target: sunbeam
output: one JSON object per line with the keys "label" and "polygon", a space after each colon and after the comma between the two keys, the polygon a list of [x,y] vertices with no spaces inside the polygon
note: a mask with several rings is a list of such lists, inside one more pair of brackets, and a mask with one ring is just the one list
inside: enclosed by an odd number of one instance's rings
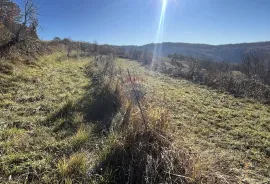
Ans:
{"label": "sunbeam", "polygon": [[158,44],[156,43],[162,42],[163,31],[164,27],[165,13],[166,15],[167,1],[169,0],[163,0],[162,5],[162,9],[160,17],[158,29],[156,38],[155,43],[154,51],[153,53],[153,57],[151,65],[151,69],[152,69],[154,65],[161,53],[162,45],[158,46]]}

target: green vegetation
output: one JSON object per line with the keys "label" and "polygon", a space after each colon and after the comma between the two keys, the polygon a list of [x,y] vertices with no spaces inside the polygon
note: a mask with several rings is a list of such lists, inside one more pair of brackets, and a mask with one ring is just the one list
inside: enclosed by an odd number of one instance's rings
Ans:
{"label": "green vegetation", "polygon": [[[43,57],[29,65],[8,63],[9,72],[1,72],[1,96],[0,100],[1,116],[1,141],[0,145],[1,155],[0,180],[5,183],[145,183],[149,182],[158,183],[199,183],[203,181],[207,183],[254,183],[269,182],[270,112],[269,106],[249,99],[239,98],[204,87],[185,80],[172,78],[162,74],[150,71],[143,67],[137,62],[117,58],[116,67],[105,59],[94,61],[93,57],[67,57],[65,53],[60,52]],[[134,70],[141,80],[146,95],[142,102],[142,108],[148,128],[144,126],[137,105],[131,105],[130,101],[126,95],[125,86],[121,81],[125,78],[127,69]],[[3,60],[3,66],[8,65]]]}
{"label": "green vegetation", "polygon": [[[104,145],[102,147],[99,158],[89,173],[90,181],[101,183],[194,183],[206,179],[205,175],[201,176],[194,172],[195,168],[190,155],[188,155],[188,149],[183,146],[180,149],[172,144],[173,140],[170,134],[170,119],[166,110],[159,107],[153,107],[142,97],[140,101],[138,92],[143,92],[142,88],[139,89],[138,84],[140,80],[138,75],[123,71],[120,67],[117,71],[114,62],[113,55],[100,58],[94,64],[87,67],[87,72],[93,79],[93,86],[96,92],[94,96],[99,98],[99,104],[95,107],[106,109],[105,113],[99,113],[100,123],[106,125],[103,130],[108,130]],[[107,119],[109,113],[111,118]]]}
{"label": "green vegetation", "polygon": [[70,172],[73,163],[82,170],[84,167],[80,165],[84,158],[77,151],[82,151],[83,147],[87,147],[88,142],[92,139],[91,134],[92,126],[86,124],[83,113],[79,111],[77,102],[88,95],[88,88],[90,84],[90,80],[84,73],[85,65],[89,62],[89,58],[70,59],[63,57],[63,53],[56,53],[52,55],[42,57],[34,64],[29,66],[21,64],[13,65],[12,74],[1,74],[0,119],[1,124],[0,141],[1,139],[0,147],[1,151],[0,178],[1,182],[8,182],[12,183],[17,181],[20,183],[38,181],[46,183],[55,183],[55,179],[59,178],[58,174],[61,175]]}
{"label": "green vegetation", "polygon": [[[138,63],[133,61],[119,60],[119,65],[125,69],[129,68],[135,70],[145,81],[147,92],[146,98],[154,106],[161,106],[167,109],[174,122],[178,127],[174,132],[176,139],[182,140],[197,152],[201,161],[199,167],[215,167],[217,174],[219,169],[228,176],[235,176],[239,182],[256,183],[265,182],[269,182],[270,172],[269,154],[270,140],[269,126],[270,118],[270,107],[249,99],[239,99],[227,94],[212,90],[185,80],[171,78],[163,74],[148,71]],[[220,177],[224,177],[221,173]]]}
{"label": "green vegetation", "polygon": [[[153,58],[151,51],[154,44],[147,47],[98,45],[97,42],[92,43],[56,37],[51,41],[42,41],[38,39],[37,30],[38,24],[37,7],[32,0],[25,0],[21,6],[10,0],[1,0],[0,5],[0,172],[0,183],[101,183],[135,184],[166,183],[193,184],[202,183],[270,183],[270,86],[269,75],[270,65],[269,54],[255,53],[247,53],[240,64],[225,63],[174,54],[164,58]],[[214,46],[200,44],[195,47],[202,52]],[[181,44],[162,43],[163,46],[187,46],[191,49],[192,44]],[[251,44],[255,47],[266,46],[269,42]],[[240,60],[240,55],[236,53],[234,60]],[[209,52],[210,58],[217,57]],[[237,49],[245,46],[237,44]],[[230,46],[224,44],[220,49]],[[227,58],[226,54],[221,56]]]}
{"label": "green vegetation", "polygon": [[[269,131],[270,113],[269,106],[249,99],[238,99],[226,94],[180,79],[174,79],[163,74],[149,71],[143,67],[137,62],[118,59],[116,64],[121,68],[122,78],[127,68],[135,71],[140,77],[146,93],[143,106],[144,111],[150,130],[144,129],[136,106],[130,106],[117,79],[103,77],[97,72],[104,71],[101,65],[94,65],[92,57],[83,58],[77,57],[68,58],[65,53],[56,53],[42,57],[36,62],[30,65],[18,64],[9,64],[10,72],[1,73],[1,148],[1,181],[12,183],[21,182],[34,183],[108,183],[139,182],[144,183],[146,178],[152,178],[152,182],[165,182],[174,181],[178,183],[206,181],[208,183],[234,183],[239,182],[254,183],[267,182],[269,177],[269,159],[270,135]],[[139,177],[135,177],[134,173],[141,173]],[[115,72],[108,72],[109,76]],[[89,77],[94,79],[92,83]],[[170,144],[165,140],[170,140]]]}

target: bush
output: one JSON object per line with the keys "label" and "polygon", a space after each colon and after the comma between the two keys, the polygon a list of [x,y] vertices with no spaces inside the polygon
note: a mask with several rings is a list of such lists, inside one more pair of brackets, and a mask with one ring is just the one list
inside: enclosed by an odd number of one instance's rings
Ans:
{"label": "bush", "polygon": [[[194,167],[193,159],[190,155],[187,148],[183,146],[176,147],[173,143],[173,138],[170,127],[171,122],[169,114],[166,110],[159,108],[153,108],[144,104],[144,98],[135,101],[130,98],[135,92],[133,88],[129,91],[128,86],[133,85],[128,83],[132,83],[137,76],[130,76],[129,71],[126,77],[123,72],[117,71],[117,75],[113,75],[114,79],[106,80],[106,76],[110,75],[110,72],[105,72],[105,74],[98,78],[97,82],[93,81],[96,90],[102,87],[99,91],[103,91],[109,87],[113,91],[118,91],[117,98],[121,104],[121,108],[113,116],[113,126],[109,127],[108,141],[105,145],[99,159],[94,167],[89,170],[89,174],[90,180],[99,183],[175,183],[194,183],[201,180],[201,176]],[[103,66],[101,63],[96,63],[98,69],[93,70],[93,64],[89,65],[87,72],[90,76],[99,76],[104,73],[104,68],[106,68],[107,62],[103,62]],[[107,99],[107,103],[111,100]],[[130,94],[127,95],[127,90]],[[195,169],[197,173],[194,173]]]}
{"label": "bush", "polygon": [[[270,77],[267,77],[269,73],[270,69],[266,63],[269,61],[266,56],[264,57],[258,55],[248,55],[246,59],[244,59],[242,64],[238,65],[224,62],[217,62],[209,60],[197,59],[190,57],[173,55],[169,57],[172,59],[168,62],[167,60],[162,60],[155,69],[163,73],[168,74],[174,77],[181,77],[203,85],[206,85],[212,88],[228,92],[233,95],[237,97],[248,97],[256,99],[264,103],[270,103],[270,87],[267,81]],[[185,59],[180,61],[179,62],[178,58]],[[255,61],[258,62],[255,65]],[[264,58],[264,63],[262,60]]]}

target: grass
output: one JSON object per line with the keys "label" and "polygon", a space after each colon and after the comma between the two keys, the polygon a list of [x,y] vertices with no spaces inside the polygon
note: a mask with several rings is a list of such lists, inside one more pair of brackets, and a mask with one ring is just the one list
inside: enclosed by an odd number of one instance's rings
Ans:
{"label": "grass", "polygon": [[77,148],[77,149],[82,147],[83,145],[89,141],[90,137],[91,129],[88,127],[84,125],[82,125],[78,130],[76,134],[71,137],[70,142],[70,143],[73,148]]}
{"label": "grass", "polygon": [[70,180],[70,178],[74,178],[73,174],[77,176],[75,177],[84,176],[87,170],[86,163],[87,160],[86,159],[85,153],[76,153],[72,155],[71,156],[69,159],[64,158],[63,160],[60,160],[57,166],[58,169],[60,173],[65,179],[66,180]]}
{"label": "grass", "polygon": [[10,64],[6,72],[0,73],[0,162],[0,181],[4,183],[145,183],[201,183],[269,183],[270,163],[267,151],[270,146],[270,110],[269,106],[247,99],[240,99],[184,80],[171,78],[165,75],[149,71],[134,61],[118,59],[117,64],[124,75],[127,68],[134,70],[141,79],[146,93],[143,108],[150,129],[144,129],[138,109],[130,104],[125,97],[125,90],[119,88],[117,81],[104,77],[100,80],[91,80],[85,73],[85,66],[98,70],[93,64],[92,58],[68,58],[62,53],[56,53],[40,58],[37,62],[30,65]]}
{"label": "grass", "polygon": [[[51,55],[42,57],[32,65],[17,64],[12,66],[12,72],[8,72],[0,73],[0,131],[0,151],[1,155],[0,172],[0,181],[6,183],[51,183],[60,182],[62,175],[75,169],[72,165],[84,170],[84,159],[81,152],[83,148],[87,150],[87,146],[91,140],[91,136],[92,124],[84,118],[84,114],[79,110],[77,102],[83,98],[91,99],[88,95],[90,80],[84,73],[85,65],[92,59],[88,58],[77,58],[69,59],[65,57],[63,53],[55,53]],[[72,181],[72,177],[63,179]]]}
{"label": "grass", "polygon": [[211,165],[217,177],[224,177],[217,172],[221,171],[229,176],[235,176],[239,182],[254,183],[258,183],[269,182],[270,172],[270,160],[267,150],[270,146],[270,134],[269,130],[270,112],[270,106],[248,99],[234,98],[233,96],[213,90],[211,90],[206,87],[194,84],[185,80],[171,78],[165,75],[149,71],[136,62],[119,59],[118,64],[124,71],[128,68],[134,70],[144,80],[145,88],[147,92],[146,99],[150,102],[153,107],[162,107],[168,110],[173,122],[178,127],[174,132],[176,139],[182,140],[199,154],[198,170],[203,170],[202,168]]}

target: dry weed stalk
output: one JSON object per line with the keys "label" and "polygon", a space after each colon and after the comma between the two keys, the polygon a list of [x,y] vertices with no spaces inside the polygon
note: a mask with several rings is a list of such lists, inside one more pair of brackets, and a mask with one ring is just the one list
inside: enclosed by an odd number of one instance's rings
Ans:
{"label": "dry weed stalk", "polygon": [[[141,91],[139,77],[127,70],[127,76],[123,75],[122,69],[116,71],[114,66],[105,61],[103,64],[98,63],[100,70],[105,76],[113,76],[107,83],[109,87],[115,89],[111,91],[117,91],[118,98],[122,107],[119,114],[113,118],[117,125],[113,127],[113,134],[117,134],[115,140],[110,142],[104,150],[103,154],[97,165],[93,170],[96,171],[90,176],[98,176],[111,183],[144,183],[148,184],[153,183],[175,183],[184,184],[205,182],[208,183],[226,183],[228,179],[223,175],[217,171],[211,170],[211,166],[203,162],[202,158],[192,152],[185,142],[174,135],[174,128],[168,110],[158,107],[154,107],[144,99],[144,92]],[[107,71],[115,71],[113,73]]]}

